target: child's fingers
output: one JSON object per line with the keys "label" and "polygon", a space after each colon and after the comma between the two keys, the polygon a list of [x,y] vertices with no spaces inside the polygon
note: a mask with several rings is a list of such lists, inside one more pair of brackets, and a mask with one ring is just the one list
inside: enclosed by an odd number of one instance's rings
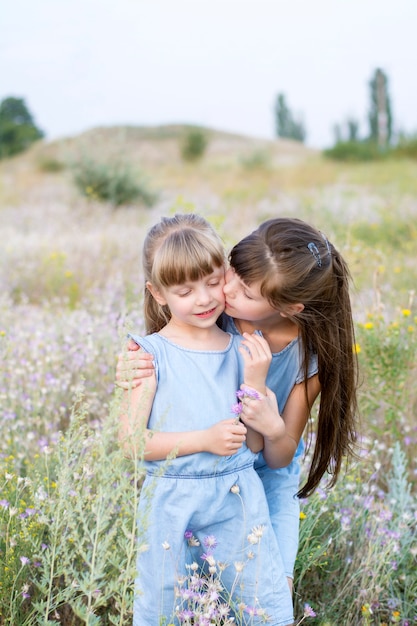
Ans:
{"label": "child's fingers", "polygon": [[271,353],[268,342],[261,336],[257,334],[244,333],[242,342],[254,355],[270,357]]}

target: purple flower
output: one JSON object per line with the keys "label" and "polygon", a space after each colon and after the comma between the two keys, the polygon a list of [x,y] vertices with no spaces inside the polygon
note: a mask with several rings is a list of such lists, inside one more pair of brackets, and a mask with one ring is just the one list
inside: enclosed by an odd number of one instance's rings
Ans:
{"label": "purple flower", "polygon": [[232,405],[231,410],[232,413],[238,416],[241,414],[243,407],[242,403],[240,402],[237,403]]}
{"label": "purple flower", "polygon": [[259,393],[254,389],[250,388],[245,388],[244,393],[244,395],[248,396],[249,398],[258,399],[258,401],[261,397]]}
{"label": "purple flower", "polygon": [[316,613],[308,603],[305,603],[304,606],[304,617],[316,617],[317,614]]}
{"label": "purple flower", "polygon": [[30,563],[30,559],[29,558],[25,556],[21,556],[20,559],[21,562],[23,566],[28,565]]}
{"label": "purple flower", "polygon": [[184,538],[188,540],[192,538],[193,536],[193,532],[190,530],[186,530],[184,534]]}
{"label": "purple flower", "polygon": [[244,610],[247,613],[251,616],[256,616],[258,613],[257,609],[254,607],[250,606],[246,606]]}
{"label": "purple flower", "polygon": [[186,621],[193,617],[194,617],[194,612],[190,610],[186,609],[179,612],[178,617],[180,620],[181,621]]}
{"label": "purple flower", "polygon": [[210,549],[212,550],[216,548],[217,544],[217,540],[215,536],[213,535],[209,535],[205,537],[203,541],[203,546],[204,544],[205,548]]}
{"label": "purple flower", "polygon": [[1,500],[0,501],[0,506],[2,506],[3,508],[7,508],[11,505],[10,504],[7,500],[3,499]]}

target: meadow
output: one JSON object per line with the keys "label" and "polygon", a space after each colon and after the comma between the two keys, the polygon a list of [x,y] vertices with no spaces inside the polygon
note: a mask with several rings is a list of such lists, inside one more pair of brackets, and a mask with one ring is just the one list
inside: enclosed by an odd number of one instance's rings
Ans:
{"label": "meadow", "polygon": [[[131,625],[136,552],[145,547],[135,528],[146,524],[136,514],[141,478],[140,465],[124,459],[116,441],[118,391],[114,387],[115,362],[129,330],[143,331],[140,255],[144,233],[161,215],[190,211],[201,213],[219,230],[227,249],[266,218],[285,215],[305,219],[323,231],[348,260],[353,278],[352,294],[361,382],[359,391],[361,426],[357,459],[346,467],[334,489],[326,490],[326,482],[302,505],[299,554],[296,565],[294,599],[297,621],[325,626],[417,625],[417,383],[417,304],[417,161],[401,159],[355,164],[336,163],[294,142],[268,142],[211,131],[206,155],[195,163],[184,162],[179,156],[179,127],[153,129],[125,128],[95,129],[77,137],[51,143],[39,142],[26,153],[0,163],[0,626]],[[93,192],[82,196],[73,183],[73,166],[86,158],[127,166],[151,188],[156,200],[152,207],[137,203],[117,207],[98,201]],[[306,438],[314,437],[314,411]],[[252,624],[251,615],[241,616],[239,625]],[[215,617],[199,624],[230,623]],[[302,467],[307,471],[309,458],[307,454]]]}

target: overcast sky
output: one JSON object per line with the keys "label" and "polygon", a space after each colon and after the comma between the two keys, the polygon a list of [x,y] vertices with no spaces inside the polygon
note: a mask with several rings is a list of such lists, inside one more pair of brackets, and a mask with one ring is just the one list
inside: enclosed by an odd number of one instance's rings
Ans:
{"label": "overcast sky", "polygon": [[303,118],[307,131],[307,144],[320,148],[333,143],[333,126],[350,116],[359,119],[362,136],[368,131],[369,81],[375,69],[380,66],[388,75],[395,128],[417,133],[417,0],[0,0],[0,99],[9,96],[23,97],[36,122],[50,139],[75,134],[96,126],[117,124],[152,125],[171,123],[195,123],[223,130],[267,138],[274,137],[274,102],[278,92],[284,92],[291,109]]}

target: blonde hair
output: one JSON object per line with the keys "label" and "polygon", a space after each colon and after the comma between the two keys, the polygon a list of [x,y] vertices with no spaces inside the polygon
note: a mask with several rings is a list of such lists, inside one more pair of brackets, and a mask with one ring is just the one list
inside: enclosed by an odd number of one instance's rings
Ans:
{"label": "blonde hair", "polygon": [[169,307],[158,304],[145,284],[149,282],[156,288],[163,288],[182,284],[188,281],[196,281],[212,273],[214,268],[222,267],[225,263],[225,255],[222,241],[210,224],[202,216],[191,214],[177,214],[172,217],[164,217],[148,231],[143,248],[143,262],[145,286],[144,315],[147,333],[159,332],[169,321],[171,317]]}

